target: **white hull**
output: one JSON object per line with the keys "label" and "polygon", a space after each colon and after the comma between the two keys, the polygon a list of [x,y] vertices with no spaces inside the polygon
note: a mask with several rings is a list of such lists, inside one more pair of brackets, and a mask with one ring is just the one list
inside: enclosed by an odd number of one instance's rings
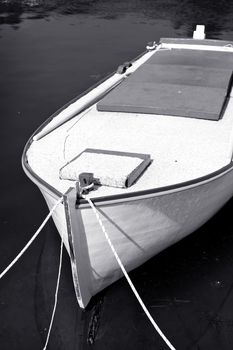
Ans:
{"label": "white hull", "polygon": [[[121,199],[96,204],[105,227],[127,271],[134,269],[159,252],[196,230],[217,212],[231,197],[233,193],[233,171],[231,168],[211,178],[198,183],[159,192]],[[66,211],[63,203],[58,209],[53,217],[55,223],[60,234],[64,239],[69,253],[72,249],[71,258],[75,289],[78,301],[81,307],[85,307],[92,296],[121,277],[122,273],[117,263],[91,208],[86,203],[75,210],[76,195],[75,190],[71,190],[66,199],[67,206]],[[54,204],[56,199],[42,189],[43,194],[50,209]],[[69,240],[70,250],[68,247]]]}
{"label": "white hull", "polygon": [[[88,303],[91,297],[121,277],[122,273],[101,229],[93,211],[87,202],[83,200],[77,205],[75,184],[60,178],[59,173],[66,163],[88,148],[134,153],[150,154],[153,161],[139,181],[125,190],[103,186],[88,194],[95,204],[112,242],[127,271],[134,269],[156,254],[194,231],[211,218],[233,195],[233,167],[232,160],[233,138],[233,108],[232,91],[230,94],[233,52],[232,44],[224,42],[178,39],[166,39],[153,51],[149,51],[133,62],[127,70],[113,75],[95,88],[61,109],[36,131],[26,146],[23,155],[23,166],[27,174],[40,189],[50,209],[54,206],[59,197],[65,192],[63,203],[58,206],[52,217],[70,255],[74,284],[79,305],[84,308]],[[143,94],[137,77],[133,85],[122,84],[142,65],[150,59],[152,63],[146,67],[142,81],[150,84],[144,86]],[[127,87],[117,97],[113,94],[117,85]],[[180,81],[181,71],[178,63],[185,65],[184,79]],[[173,68],[165,80],[163,75],[171,64]],[[152,85],[155,90],[151,89],[151,73],[157,72]],[[164,66],[162,76],[160,71],[164,58],[169,64]],[[166,96],[161,88],[167,85],[166,79],[173,82],[165,88]],[[143,103],[138,105],[137,96],[143,96]],[[192,102],[198,95],[196,104],[186,104],[187,100]],[[184,49],[185,55],[181,56],[178,49]],[[95,104],[98,100],[102,101],[98,109]],[[162,81],[161,85],[156,86],[158,79]],[[155,92],[159,99],[154,103]],[[202,67],[204,57],[206,69]],[[168,109],[167,105],[168,101],[172,102]],[[162,108],[157,111],[159,102]],[[220,81],[219,89],[215,85]],[[218,103],[214,104],[214,95]],[[134,100],[128,102],[132,95]],[[213,65],[209,71],[211,61]],[[130,109],[136,105],[137,109]]]}

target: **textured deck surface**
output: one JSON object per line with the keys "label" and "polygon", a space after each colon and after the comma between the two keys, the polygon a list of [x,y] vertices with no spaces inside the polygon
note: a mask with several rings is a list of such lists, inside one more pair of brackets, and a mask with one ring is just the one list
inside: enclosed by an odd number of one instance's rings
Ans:
{"label": "textured deck surface", "polygon": [[[230,94],[221,117],[217,122],[223,105],[225,96],[229,91],[233,62],[233,54],[228,52],[214,52],[199,50],[163,49],[158,51],[142,66],[132,75],[106,96],[98,105],[105,104],[111,94],[117,93],[118,89],[123,89],[123,95],[127,93],[126,100],[138,104],[140,89],[149,90],[144,105],[147,109],[144,114],[142,109],[132,113],[126,109],[119,111],[98,111],[96,104],[64,124],[38,141],[32,143],[27,153],[29,165],[36,174],[63,193],[71,186],[75,186],[74,181],[64,180],[59,179],[59,170],[67,163],[87,148],[100,149],[108,151],[140,153],[151,155],[152,163],[135,184],[128,188],[124,189],[102,186],[98,190],[91,192],[91,197],[119,194],[173,185],[204,176],[217,170],[231,162],[233,146],[233,99]],[[196,118],[186,118],[167,115],[172,112],[170,108],[172,103],[179,109],[191,117],[195,114]],[[163,102],[158,109],[153,99],[151,91],[157,90]],[[181,99],[171,98],[170,94],[179,95],[180,90]],[[162,113],[156,115],[152,114],[156,108]],[[166,84],[167,95],[163,89]],[[169,103],[166,107],[166,114],[163,106]],[[131,96],[133,91],[136,98]],[[214,120],[203,119],[207,117]]]}
{"label": "textured deck surface", "polygon": [[75,186],[73,182],[59,179],[59,169],[85,149],[90,148],[98,148],[107,150],[150,154],[153,162],[140,179],[133,185],[126,189],[121,189],[102,186],[97,191],[91,192],[91,197],[123,193],[154,188],[184,182],[207,174],[217,170],[230,162],[232,153],[233,121],[233,101],[231,97],[223,118],[217,122],[200,119],[172,117],[162,115],[155,117],[149,114],[142,114],[98,112],[95,105],[80,115],[72,119],[40,140],[32,143],[28,151],[28,160],[31,167],[39,176],[63,193],[71,186]]}

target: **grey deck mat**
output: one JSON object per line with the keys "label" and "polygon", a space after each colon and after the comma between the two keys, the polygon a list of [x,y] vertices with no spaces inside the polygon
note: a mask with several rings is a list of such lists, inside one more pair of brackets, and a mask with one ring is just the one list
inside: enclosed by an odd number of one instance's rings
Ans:
{"label": "grey deck mat", "polygon": [[172,49],[173,50],[162,50],[158,52],[153,56],[131,76],[124,81],[118,86],[107,94],[103,99],[98,102],[97,107],[98,111],[126,112],[133,113],[144,113],[190,117],[213,120],[218,120],[224,107],[231,83],[232,70],[233,64],[233,56],[231,53],[190,50]]}
{"label": "grey deck mat", "polygon": [[200,39],[194,39],[194,40],[191,38],[161,38],[160,41],[160,43],[173,44],[181,44],[196,45],[200,45],[207,46],[205,45],[216,46],[228,46],[233,45],[233,41],[227,41],[211,39],[204,39],[206,40]]}

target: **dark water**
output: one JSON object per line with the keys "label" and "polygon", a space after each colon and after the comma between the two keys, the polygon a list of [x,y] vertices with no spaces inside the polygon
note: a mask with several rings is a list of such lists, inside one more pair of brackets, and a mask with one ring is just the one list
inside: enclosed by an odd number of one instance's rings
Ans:
{"label": "dark water", "polygon": [[[39,192],[23,173],[20,162],[24,145],[31,134],[46,118],[62,105],[112,71],[121,63],[135,57],[144,49],[146,42],[168,36],[175,37],[191,36],[195,24],[205,24],[208,38],[233,40],[233,6],[230,1],[164,0],[117,0],[72,0],[24,0],[18,1],[0,0],[0,110],[1,122],[0,135],[1,149],[0,272],[9,263],[35,231],[47,213],[47,209]],[[133,272],[131,276],[150,311],[175,347],[179,349],[233,349],[233,231],[232,216],[233,202],[231,201],[207,224],[194,234],[164,252]],[[63,254],[64,260],[57,312],[48,349],[99,349],[166,349],[164,343],[154,331],[136,301],[124,279],[116,283],[95,299],[84,314],[76,304],[67,252]],[[0,282],[0,350],[43,349],[52,309],[58,262],[60,241],[54,226],[50,223],[18,264]],[[100,326],[91,338],[90,323],[96,314]],[[87,343],[88,337],[95,340],[93,346]]]}

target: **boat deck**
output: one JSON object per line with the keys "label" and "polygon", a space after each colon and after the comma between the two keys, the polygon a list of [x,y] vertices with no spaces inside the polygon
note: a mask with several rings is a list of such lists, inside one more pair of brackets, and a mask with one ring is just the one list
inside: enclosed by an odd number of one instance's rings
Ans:
{"label": "boat deck", "polygon": [[215,121],[195,118],[171,117],[167,115],[158,115],[138,113],[114,112],[97,111],[96,104],[79,115],[75,117],[39,140],[32,143],[27,152],[28,163],[34,172],[49,184],[63,193],[70,187],[75,185],[73,181],[59,179],[59,169],[87,148],[94,148],[114,151],[150,154],[153,161],[141,177],[130,187],[125,189],[102,186],[96,191],[92,191],[90,196],[95,197],[127,193],[166,186],[180,183],[200,177],[216,171],[229,163],[232,157],[233,141],[233,99],[230,97],[222,119]]}

